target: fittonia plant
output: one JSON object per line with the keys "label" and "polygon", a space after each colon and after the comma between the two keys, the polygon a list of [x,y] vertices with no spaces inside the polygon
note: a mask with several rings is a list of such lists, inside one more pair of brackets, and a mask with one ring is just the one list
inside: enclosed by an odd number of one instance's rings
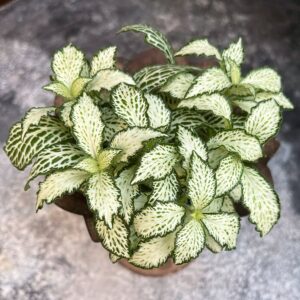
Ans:
{"label": "fittonia plant", "polygon": [[[45,180],[39,185],[36,208],[41,209],[45,203],[49,204],[65,194],[80,191],[85,195],[89,207],[95,217],[95,226],[103,245],[110,252],[112,261],[125,257],[134,265],[144,268],[159,267],[171,256],[176,264],[182,264],[196,258],[205,247],[214,252],[235,249],[240,225],[240,220],[233,204],[238,202],[250,211],[249,218],[261,236],[267,234],[278,220],[280,212],[278,196],[270,185],[256,170],[256,163],[263,155],[262,148],[266,142],[277,134],[280,127],[282,110],[294,108],[282,92],[280,76],[270,68],[257,69],[243,76],[241,70],[244,54],[241,38],[221,52],[205,39],[194,40],[175,53],[165,37],[157,31],[145,25],[127,26],[120,31],[135,31],[144,33],[147,42],[165,53],[168,64],[145,67],[132,76],[117,69],[115,59],[116,47],[110,47],[99,51],[89,62],[75,46],[69,45],[56,53],[53,57],[51,82],[44,88],[64,98],[64,104],[60,107],[32,108],[23,119],[12,127],[5,150],[13,165],[21,170],[32,163],[32,168],[25,188],[29,188],[29,182],[39,175],[45,175]],[[196,67],[177,65],[174,57],[183,55],[214,56],[219,65],[204,70]]]}

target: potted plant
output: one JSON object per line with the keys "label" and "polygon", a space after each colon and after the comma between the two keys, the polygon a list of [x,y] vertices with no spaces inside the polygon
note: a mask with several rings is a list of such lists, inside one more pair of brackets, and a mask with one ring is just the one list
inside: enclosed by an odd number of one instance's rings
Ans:
{"label": "potted plant", "polygon": [[[267,67],[255,70],[243,76],[241,70],[244,54],[241,38],[221,52],[205,39],[194,40],[175,53],[164,35],[149,26],[141,25],[125,26],[121,31],[136,31],[144,34],[146,42],[160,50],[166,58],[166,63],[148,66],[129,74],[117,67],[115,46],[100,50],[89,61],[80,50],[69,44],[53,56],[51,82],[43,88],[58,95],[55,106],[29,109],[23,119],[11,128],[5,150],[13,165],[20,170],[33,164],[25,188],[29,188],[32,180],[41,175],[46,177],[40,184],[37,194],[36,210],[41,209],[46,204],[55,203],[61,207],[84,216],[92,239],[101,242],[113,262],[120,260],[131,269],[151,275],[161,275],[175,270],[194,259],[206,248],[216,253],[225,250],[233,250],[236,246],[242,211],[249,214],[249,219],[261,236],[266,235],[278,221],[280,213],[279,199],[270,182],[270,175],[266,163],[279,146],[273,141],[280,128],[283,109],[292,109],[294,105],[283,95],[280,76],[273,70]],[[177,58],[190,55],[213,57],[212,67],[203,68],[182,59],[180,65]]]}

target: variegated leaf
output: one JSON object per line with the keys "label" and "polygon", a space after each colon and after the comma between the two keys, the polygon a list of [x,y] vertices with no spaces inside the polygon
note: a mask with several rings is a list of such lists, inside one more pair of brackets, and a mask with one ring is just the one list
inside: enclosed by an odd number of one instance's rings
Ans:
{"label": "variegated leaf", "polygon": [[239,83],[238,85],[234,85],[229,88],[227,92],[230,96],[234,96],[238,98],[243,97],[247,97],[245,96],[251,97],[255,97],[256,92],[254,87],[248,84],[243,84]]}
{"label": "variegated leaf", "polygon": [[101,113],[98,108],[93,102],[92,98],[85,93],[77,102],[73,107],[71,114],[71,119],[73,124],[74,124],[72,128],[78,142],[78,145],[88,154],[96,159],[101,149],[102,137],[103,133],[104,125],[101,119]]}
{"label": "variegated leaf", "polygon": [[109,251],[115,255],[119,257],[129,258],[130,254],[129,253],[129,230],[120,217],[116,216],[113,221],[113,224],[111,228],[107,227],[104,221],[100,220],[96,221],[95,227],[99,236],[103,246]]}
{"label": "variegated leaf", "polygon": [[132,182],[132,184],[142,181],[149,178],[153,178],[157,180],[163,179],[165,176],[170,174],[173,169],[174,165],[178,162],[179,156],[177,152],[176,147],[167,145],[157,145],[156,147],[142,157],[140,165],[137,171],[134,179]]}
{"label": "variegated leaf", "polygon": [[279,200],[277,195],[271,186],[266,181],[257,171],[253,169],[248,167],[244,167],[244,171],[241,180],[242,187],[243,193],[243,203],[250,211],[250,215],[249,217],[250,221],[256,225],[256,229],[259,231],[261,236],[265,235],[269,232],[279,219],[280,213],[280,205]]}
{"label": "variegated leaf", "polygon": [[257,102],[249,100],[233,99],[232,102],[234,105],[238,107],[244,111],[247,111],[245,112],[250,113],[253,107],[255,107],[257,104]]}
{"label": "variegated leaf", "polygon": [[133,254],[129,260],[130,263],[136,266],[147,269],[156,268],[164,264],[171,255],[174,249],[175,237],[175,232],[171,232],[171,233],[163,237],[155,237],[149,240],[140,243],[137,250]]}
{"label": "variegated leaf", "polygon": [[153,206],[148,206],[136,214],[134,218],[133,224],[137,234],[143,238],[150,238],[156,236],[164,236],[169,233],[175,230],[176,227],[181,223],[183,218],[185,214],[185,209],[182,207],[172,202],[167,202],[163,203],[158,201],[157,200]]}
{"label": "variegated leaf", "polygon": [[120,193],[113,180],[106,172],[94,174],[88,181],[88,188],[86,192],[89,207],[96,215],[98,219],[104,220],[105,224],[110,228],[112,228],[112,221],[113,217],[117,212],[121,204],[119,200]]}
{"label": "variegated leaf", "polygon": [[195,79],[194,83],[188,91],[186,95],[186,99],[192,97],[206,93],[210,94],[212,93],[219,92],[231,86],[231,82],[229,80],[227,76],[221,69],[215,67],[205,71],[205,72]]}
{"label": "variegated leaf", "polygon": [[72,98],[76,98],[80,96],[83,91],[85,87],[91,80],[90,78],[85,78],[79,77],[81,78],[77,78],[73,83],[71,87],[71,94]]}
{"label": "variegated leaf", "polygon": [[146,193],[142,193],[134,199],[134,212],[138,212],[139,211],[143,208],[144,208],[148,201],[148,195]]}
{"label": "variegated leaf", "polygon": [[241,156],[242,160],[250,161],[254,161],[261,157],[262,157],[262,150],[258,140],[254,137],[250,135],[239,129],[234,130],[222,131],[218,133],[208,141],[208,145],[209,149],[215,149],[223,145],[229,152],[235,152]]}
{"label": "variegated leaf", "polygon": [[111,95],[112,103],[115,113],[126,122],[129,126],[133,126],[144,127],[148,126],[147,112],[148,108],[148,104],[143,95],[137,88],[122,83],[115,89],[113,91]]}
{"label": "variegated leaf", "polygon": [[232,128],[235,129],[240,129],[244,130],[245,128],[245,121],[246,123],[247,116],[241,115],[233,115],[232,118]]}
{"label": "variegated leaf", "polygon": [[164,130],[170,125],[171,119],[171,114],[170,110],[166,107],[163,101],[159,96],[151,94],[145,94],[145,97],[147,101],[148,105],[147,115],[148,115],[150,126],[155,129],[159,128]]}
{"label": "variegated leaf", "polygon": [[231,108],[227,100],[224,96],[221,95],[216,93],[216,94],[198,96],[181,101],[178,106],[179,107],[195,108],[198,110],[207,110],[212,111],[215,115],[223,117],[230,121],[231,119]]}
{"label": "variegated leaf", "polygon": [[122,32],[131,31],[140,32],[145,34],[145,41],[149,44],[162,51],[165,55],[169,63],[174,64],[175,62],[173,51],[171,45],[163,34],[155,29],[149,26],[141,24],[134,24],[136,25],[131,25],[123,27],[120,31]]}
{"label": "variegated leaf", "polygon": [[114,254],[110,253],[109,254],[109,259],[110,259],[112,263],[115,263],[117,262],[122,258]]}
{"label": "variegated leaf", "polygon": [[220,245],[224,247],[228,250],[234,249],[236,246],[237,236],[239,231],[240,225],[239,217],[235,214],[223,213],[218,214],[205,214],[202,220],[206,228],[209,233]]}
{"label": "variegated leaf", "polygon": [[46,177],[46,180],[40,184],[39,189],[37,196],[37,200],[36,207],[37,210],[42,208],[45,201],[48,205],[53,202],[59,197],[65,194],[70,194],[79,189],[82,184],[88,179],[90,175],[86,172],[81,170],[74,170],[71,169],[60,172],[54,173]]}
{"label": "variegated leaf", "polygon": [[223,51],[222,56],[224,60],[226,68],[226,70],[230,72],[231,68],[231,61],[235,63],[238,67],[239,66],[242,64],[244,57],[244,52],[241,38],[239,38],[239,39],[236,43],[232,43],[229,47],[229,48]]}
{"label": "variegated leaf", "polygon": [[191,159],[191,164],[190,177],[188,181],[188,194],[193,204],[196,209],[201,209],[207,206],[211,202],[215,195],[216,187],[216,183],[215,176],[213,170],[209,167],[207,163],[205,162],[194,152]]}
{"label": "variegated leaf", "polygon": [[227,156],[228,154],[228,152],[225,147],[218,147],[218,148],[210,150],[208,153],[208,162],[210,167],[214,169],[216,169],[219,165],[221,160]]}
{"label": "variegated leaf", "polygon": [[255,107],[252,110],[245,123],[245,128],[246,132],[257,137],[261,144],[264,144],[267,140],[276,135],[280,127],[282,117],[281,116],[281,112],[280,108],[277,103],[273,100],[266,100],[268,101],[261,102]]}
{"label": "variegated leaf", "polygon": [[235,203],[239,202],[242,199],[243,195],[242,186],[243,185],[239,184],[231,190],[229,194],[231,198]]}
{"label": "variegated leaf", "polygon": [[238,85],[240,83],[241,77],[241,69],[239,65],[238,65],[233,61],[229,59],[225,61],[225,63],[227,71],[228,76],[230,76],[232,84],[234,85]]}
{"label": "variegated leaf", "polygon": [[68,99],[72,99],[72,95],[70,89],[63,84],[55,81],[43,87],[45,90],[53,92],[57,95],[61,96],[64,98]]}
{"label": "variegated leaf", "polygon": [[221,245],[217,243],[215,239],[208,233],[207,229],[204,228],[205,236],[205,244],[208,249],[212,252],[214,253],[218,253],[222,251],[223,249]]}
{"label": "variegated leaf", "polygon": [[276,93],[280,92],[281,88],[281,80],[279,75],[273,70],[269,68],[263,68],[261,69],[255,70],[249,73],[241,82],[243,84],[249,84],[251,85],[257,89]]}
{"label": "variegated leaf", "polygon": [[215,198],[209,203],[210,204],[201,210],[201,211],[203,214],[212,213],[216,213],[220,212],[223,202],[223,198],[221,197],[217,197],[219,198]]}
{"label": "variegated leaf", "polygon": [[222,212],[233,213],[237,212],[236,211],[233,204],[233,200],[227,195],[225,195],[223,201],[223,203],[221,209]]}
{"label": "variegated leaf", "polygon": [[197,257],[203,249],[205,245],[205,236],[203,228],[200,222],[193,219],[183,226],[183,227],[177,234],[175,243],[174,260],[175,263],[178,264],[186,263],[193,259]]}
{"label": "variegated leaf", "polygon": [[294,107],[294,106],[290,100],[282,93],[275,93],[265,92],[261,92],[256,94],[255,101],[260,102],[265,100],[274,99],[280,107],[284,108],[285,109],[293,109]]}
{"label": "variegated leaf", "polygon": [[183,55],[189,55],[194,54],[198,56],[202,55],[209,56],[214,56],[219,60],[221,60],[221,56],[217,48],[213,46],[209,43],[207,39],[200,39],[192,41],[183,47],[175,54],[176,56]]}
{"label": "variegated leaf", "polygon": [[110,69],[114,68],[115,63],[115,59],[116,47],[114,46],[112,46],[99,51],[95,56],[93,56],[91,63],[91,70],[90,75],[93,76],[99,71],[102,70],[106,69]]}
{"label": "variegated leaf", "polygon": [[71,112],[73,107],[76,102],[74,101],[68,101],[63,104],[60,109],[59,115],[61,119],[64,123],[66,127],[72,127],[73,125],[73,123],[71,119]]}

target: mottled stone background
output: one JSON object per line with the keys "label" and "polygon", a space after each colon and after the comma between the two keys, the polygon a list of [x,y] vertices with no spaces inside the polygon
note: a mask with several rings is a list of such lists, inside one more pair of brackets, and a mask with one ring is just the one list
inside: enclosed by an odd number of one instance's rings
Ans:
{"label": "mottled stone background", "polygon": [[286,94],[295,102],[296,110],[285,114],[285,122],[280,138],[282,146],[271,164],[276,186],[282,201],[282,218],[271,233],[262,240],[252,226],[244,218],[236,251],[214,255],[206,250],[197,261],[179,273],[165,278],[148,278],[133,274],[120,266],[111,264],[106,253],[99,245],[91,242],[82,219],[78,216],[66,213],[54,206],[49,206],[36,215],[34,211],[35,194],[34,190],[24,193],[22,188],[27,172],[21,173],[12,167],[1,149],[0,156],[0,185],[1,191],[0,214],[0,299],[7,300],[73,300],[82,299],[87,300],[102,299],[179,300],[198,299],[293,300],[300,299],[300,195],[299,180],[300,120],[299,116],[300,34],[300,1],[277,0],[269,1],[209,1],[167,0],[155,1],[132,0],[91,1],[68,0],[20,0],[0,9],[0,140],[3,145],[10,125],[20,118],[29,107],[52,103],[52,96],[42,91],[40,87],[48,81],[50,57],[57,48],[71,41],[91,55],[99,48],[114,44],[119,46],[120,55],[129,57],[145,48],[142,37],[132,34],[116,35],[115,33],[122,25],[140,22],[156,26],[166,33],[176,48],[194,37],[207,37],[217,46],[224,47],[239,36],[243,37],[246,49],[245,72],[253,67],[269,65],[281,72]]}

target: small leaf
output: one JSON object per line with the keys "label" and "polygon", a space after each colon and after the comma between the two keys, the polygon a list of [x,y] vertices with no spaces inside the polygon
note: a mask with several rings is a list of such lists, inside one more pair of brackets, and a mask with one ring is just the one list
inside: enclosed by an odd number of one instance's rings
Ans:
{"label": "small leaf", "polygon": [[145,34],[145,39],[147,43],[162,51],[165,55],[168,60],[169,63],[173,64],[176,62],[175,61],[172,48],[165,36],[160,32],[149,26],[141,24],[134,24],[136,25],[131,25],[123,27],[120,31],[121,32],[131,31],[140,32]]}
{"label": "small leaf", "polygon": [[242,160],[250,161],[254,161],[261,157],[262,157],[262,150],[258,140],[254,137],[250,135],[239,129],[234,130],[222,131],[218,133],[208,141],[208,149],[215,149],[223,145],[229,152],[235,152],[241,156]]}
{"label": "small leaf", "polygon": [[245,124],[247,117],[248,116],[242,115],[233,115],[232,118],[232,128],[235,129],[240,129],[244,130],[245,128]]}
{"label": "small leaf", "polygon": [[129,126],[133,126],[144,127],[148,126],[148,120],[146,115],[148,108],[148,104],[143,95],[139,90],[132,86],[127,85],[123,83],[113,90],[111,95],[112,103],[115,113],[126,122]]}
{"label": "small leaf", "polygon": [[176,149],[174,146],[164,145],[157,145],[156,147],[142,157],[140,165],[137,171],[134,179],[132,182],[132,184],[139,182],[152,177],[156,180],[163,179],[165,176],[170,174],[173,168],[178,160],[178,154]]}
{"label": "small leaf", "polygon": [[210,150],[208,153],[208,162],[210,167],[214,169],[216,169],[219,165],[221,160],[227,156],[228,156],[228,152],[225,147],[222,147],[222,146],[215,149]]}
{"label": "small leaf", "polygon": [[205,244],[208,249],[212,252],[214,253],[218,253],[222,251],[223,247],[218,244],[214,238],[210,235],[206,229],[204,229],[205,235]]}
{"label": "small leaf", "polygon": [[257,104],[257,102],[249,100],[234,99],[233,101],[232,99],[232,104],[236,105],[238,107],[244,111],[247,111],[245,112],[250,113],[253,107],[254,108]]}
{"label": "small leaf", "polygon": [[280,108],[274,100],[266,100],[268,101],[261,102],[255,107],[251,111],[250,115],[249,115],[245,124],[245,128],[246,132],[252,135],[257,137],[261,144],[265,143],[269,139],[275,135],[276,135],[280,127],[282,116],[281,118],[281,113]]}
{"label": "small leaf", "polygon": [[112,46],[99,51],[92,59],[91,64],[91,76],[94,76],[98,71],[106,69],[110,69],[114,68],[115,63],[115,59],[116,47],[114,46]]}
{"label": "small leaf", "polygon": [[223,51],[222,56],[225,62],[226,68],[228,70],[230,70],[230,61],[234,62],[237,66],[240,66],[242,64],[244,57],[244,52],[241,38],[239,38],[239,40],[235,43],[230,44],[229,48]]}
{"label": "small leaf", "polygon": [[185,209],[172,202],[167,202],[163,203],[158,201],[152,206],[148,206],[139,212],[135,215],[133,224],[136,231],[137,235],[143,238],[149,238],[157,236],[164,236],[169,233],[175,230],[176,227],[181,223],[183,218],[185,214]]}
{"label": "small leaf", "polygon": [[99,172],[99,168],[98,165],[97,160],[91,157],[86,157],[73,167],[76,169],[82,170],[87,172],[91,174],[94,174]]}
{"label": "small leaf", "polygon": [[265,100],[274,99],[280,107],[284,108],[285,109],[289,109],[289,110],[294,108],[294,106],[290,100],[282,93],[274,93],[265,92],[261,92],[257,94],[256,93],[255,101],[260,102]]}
{"label": "small leaf", "polygon": [[71,92],[72,98],[76,98],[80,96],[85,87],[91,80],[90,78],[85,78],[79,77],[81,78],[77,78],[73,83],[71,87]]}
{"label": "small leaf", "polygon": [[142,192],[139,196],[134,199],[134,212],[138,212],[139,211],[143,208],[144,208],[147,202],[148,202],[148,198],[147,194],[143,193]]}
{"label": "small leaf", "polygon": [[43,87],[45,90],[53,92],[57,95],[61,96],[67,99],[72,99],[72,97],[70,89],[63,84],[59,82],[53,82]]}
{"label": "small leaf", "polygon": [[73,123],[71,119],[71,112],[73,107],[76,102],[74,101],[68,101],[70,102],[66,102],[61,106],[59,114],[60,117],[66,127],[72,127],[73,125]]}
{"label": "small leaf", "polygon": [[239,184],[231,190],[229,194],[232,200],[236,203],[237,203],[241,200],[243,196],[242,186],[243,185]]}
{"label": "small leaf", "polygon": [[235,213],[236,211],[233,204],[233,200],[227,195],[225,195],[224,198],[223,204],[221,210],[223,212],[231,213]]}
{"label": "small leaf", "polygon": [[188,91],[186,95],[186,99],[192,97],[206,93],[210,94],[215,92],[219,92],[231,86],[231,84],[227,76],[221,69],[215,67],[205,71],[205,72],[195,79],[194,83]]}
{"label": "small leaf", "polygon": [[243,194],[243,203],[250,211],[249,220],[256,225],[256,229],[259,231],[261,236],[265,235],[269,232],[279,219],[280,213],[280,206],[278,196],[272,188],[258,172],[251,168],[245,166],[243,174],[241,179]]}
{"label": "small leaf", "polygon": [[216,213],[220,212],[223,202],[223,198],[221,197],[217,197],[219,198],[214,198],[210,203],[209,205],[202,209],[202,213],[204,214],[211,213]]}

